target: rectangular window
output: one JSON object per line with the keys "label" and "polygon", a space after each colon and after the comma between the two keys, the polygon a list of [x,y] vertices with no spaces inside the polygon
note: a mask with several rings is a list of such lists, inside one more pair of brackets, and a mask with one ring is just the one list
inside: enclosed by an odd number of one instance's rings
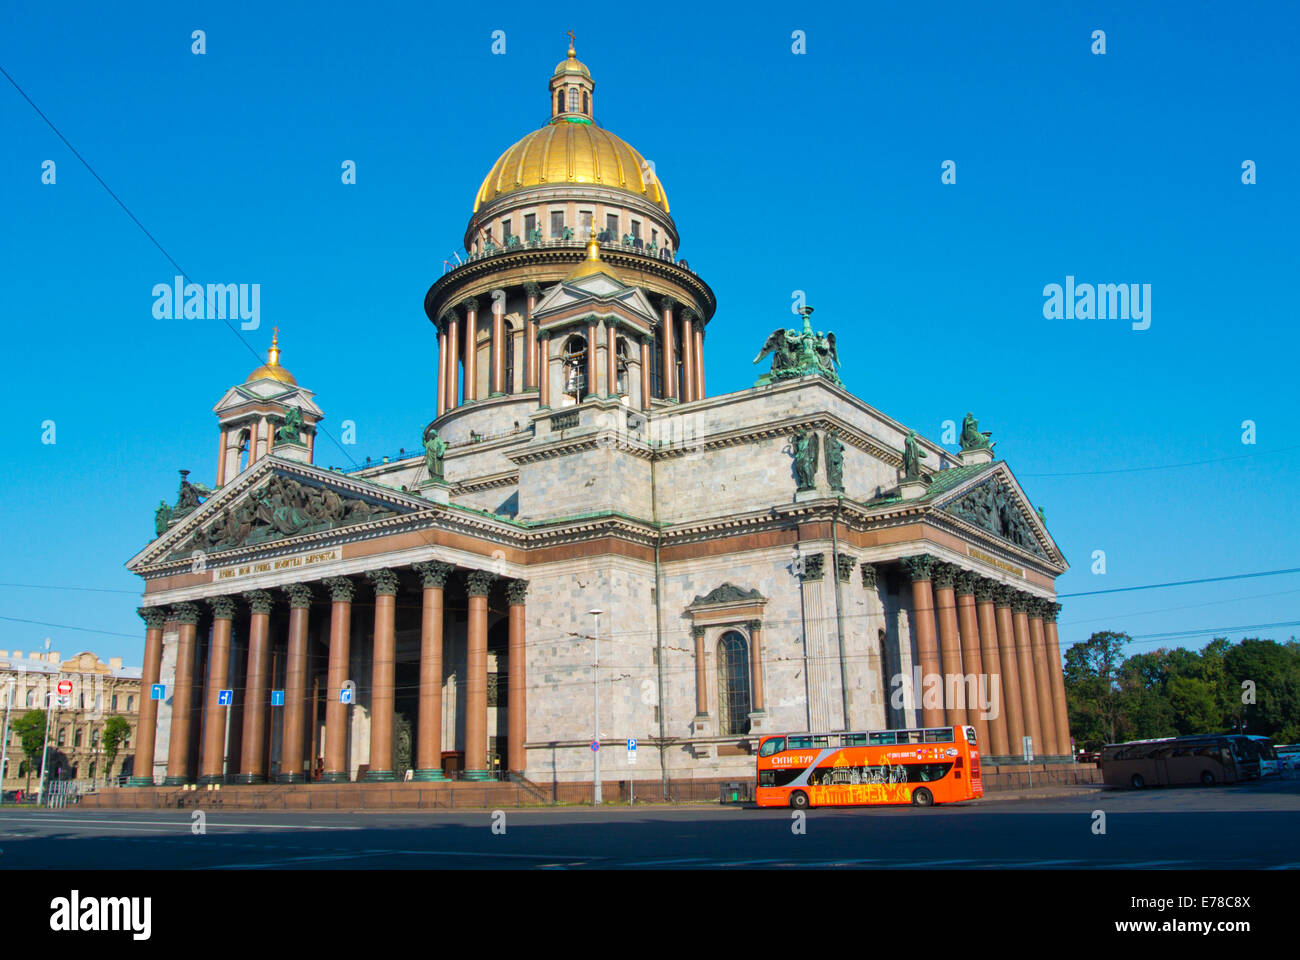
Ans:
{"label": "rectangular window", "polygon": [[536,214],[527,214],[525,217],[525,238],[531,240],[536,227]]}
{"label": "rectangular window", "polygon": [[111,708],[114,713],[118,710],[118,695],[114,694],[111,699]]}
{"label": "rectangular window", "polygon": [[924,742],[929,743],[933,743],[952,742],[953,738],[952,728],[937,728],[924,731]]}
{"label": "rectangular window", "polygon": [[640,222],[636,220],[631,220],[631,227],[632,237],[635,239],[641,239],[641,226]]}
{"label": "rectangular window", "polygon": [[564,226],[564,215],[563,211],[552,211],[550,215],[550,236],[556,239],[561,238]]}
{"label": "rectangular window", "polygon": [[895,734],[890,730],[885,732],[870,733],[870,745],[891,745],[895,744]]}
{"label": "rectangular window", "polygon": [[607,214],[606,218],[607,222],[607,230],[610,236],[611,242],[617,242],[621,240],[619,233],[619,217],[615,214]]}
{"label": "rectangular window", "polygon": [[512,233],[512,222],[509,218],[502,221],[502,232],[503,244],[508,243]]}
{"label": "rectangular window", "polygon": [[652,229],[651,234],[651,242],[657,245],[658,243],[658,233],[657,229]]}
{"label": "rectangular window", "polygon": [[592,211],[579,211],[579,238],[585,242],[592,237],[593,215]]}

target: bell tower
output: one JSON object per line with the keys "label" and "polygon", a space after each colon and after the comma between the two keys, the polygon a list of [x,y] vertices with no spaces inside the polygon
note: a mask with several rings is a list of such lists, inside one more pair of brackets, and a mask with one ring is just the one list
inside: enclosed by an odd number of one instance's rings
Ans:
{"label": "bell tower", "polygon": [[575,34],[569,31],[570,43],[566,60],[558,64],[549,84],[551,97],[552,123],[565,121],[591,123],[594,116],[594,82],[587,66],[577,59],[573,43]]}
{"label": "bell tower", "polygon": [[316,426],[325,416],[313,400],[314,394],[298,385],[296,379],[279,361],[278,328],[275,328],[266,363],[254,370],[243,384],[230,388],[214,408],[219,423],[220,437],[216,477],[216,487],[222,487],[265,456],[270,455],[305,463],[313,462]]}

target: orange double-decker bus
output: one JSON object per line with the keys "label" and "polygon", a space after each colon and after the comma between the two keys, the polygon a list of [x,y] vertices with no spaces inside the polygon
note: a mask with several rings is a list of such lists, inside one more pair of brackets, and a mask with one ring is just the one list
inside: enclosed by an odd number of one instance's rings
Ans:
{"label": "orange double-decker bus", "polygon": [[983,797],[979,752],[975,729],[969,726],[856,732],[782,734],[760,737],[755,798],[759,806],[786,806],[795,807],[910,803],[919,806],[962,801]]}

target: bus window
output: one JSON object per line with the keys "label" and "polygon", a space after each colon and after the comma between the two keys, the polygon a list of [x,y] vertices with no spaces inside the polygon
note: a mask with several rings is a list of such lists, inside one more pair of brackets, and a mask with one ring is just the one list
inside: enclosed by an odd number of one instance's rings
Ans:
{"label": "bus window", "polygon": [[968,725],[965,729],[965,733],[968,743],[973,745],[977,743],[977,738],[975,728]]}
{"label": "bus window", "polygon": [[862,746],[867,745],[867,734],[846,734],[841,737],[841,746]]}
{"label": "bus window", "polygon": [[791,735],[788,739],[788,749],[810,749],[813,745],[812,738],[808,736],[795,737]]}
{"label": "bus window", "polygon": [[895,732],[890,731],[884,732],[874,732],[869,735],[869,739],[870,745],[892,745],[896,743]]}
{"label": "bus window", "polygon": [[783,750],[785,746],[785,738],[776,737],[765,741],[760,750],[760,756],[770,756]]}
{"label": "bus window", "polygon": [[951,742],[953,739],[953,728],[937,728],[924,730],[924,742],[929,743]]}
{"label": "bus window", "polygon": [[922,743],[922,731],[918,730],[901,730],[896,732],[897,744],[918,743]]}

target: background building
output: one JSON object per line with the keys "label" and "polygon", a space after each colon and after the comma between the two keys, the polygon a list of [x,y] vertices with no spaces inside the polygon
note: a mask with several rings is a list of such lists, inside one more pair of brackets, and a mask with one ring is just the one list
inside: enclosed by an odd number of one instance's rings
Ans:
{"label": "background building", "polygon": [[[0,650],[0,716],[5,708],[9,683],[14,683],[9,738],[3,781],[3,790],[23,789],[27,783],[26,757],[17,734],[12,731],[13,722],[29,710],[45,708],[46,693],[56,693],[60,680],[72,682],[70,707],[56,707],[50,730],[51,765],[47,775],[64,779],[106,780],[132,772],[137,712],[139,708],[141,667],[124,667],[121,658],[113,657],[106,664],[91,652],[82,652],[64,660],[58,651],[29,652]],[[132,734],[120,745],[110,770],[103,752],[104,723],[115,714],[128,720]],[[36,774],[33,770],[32,789],[36,787]]]}

